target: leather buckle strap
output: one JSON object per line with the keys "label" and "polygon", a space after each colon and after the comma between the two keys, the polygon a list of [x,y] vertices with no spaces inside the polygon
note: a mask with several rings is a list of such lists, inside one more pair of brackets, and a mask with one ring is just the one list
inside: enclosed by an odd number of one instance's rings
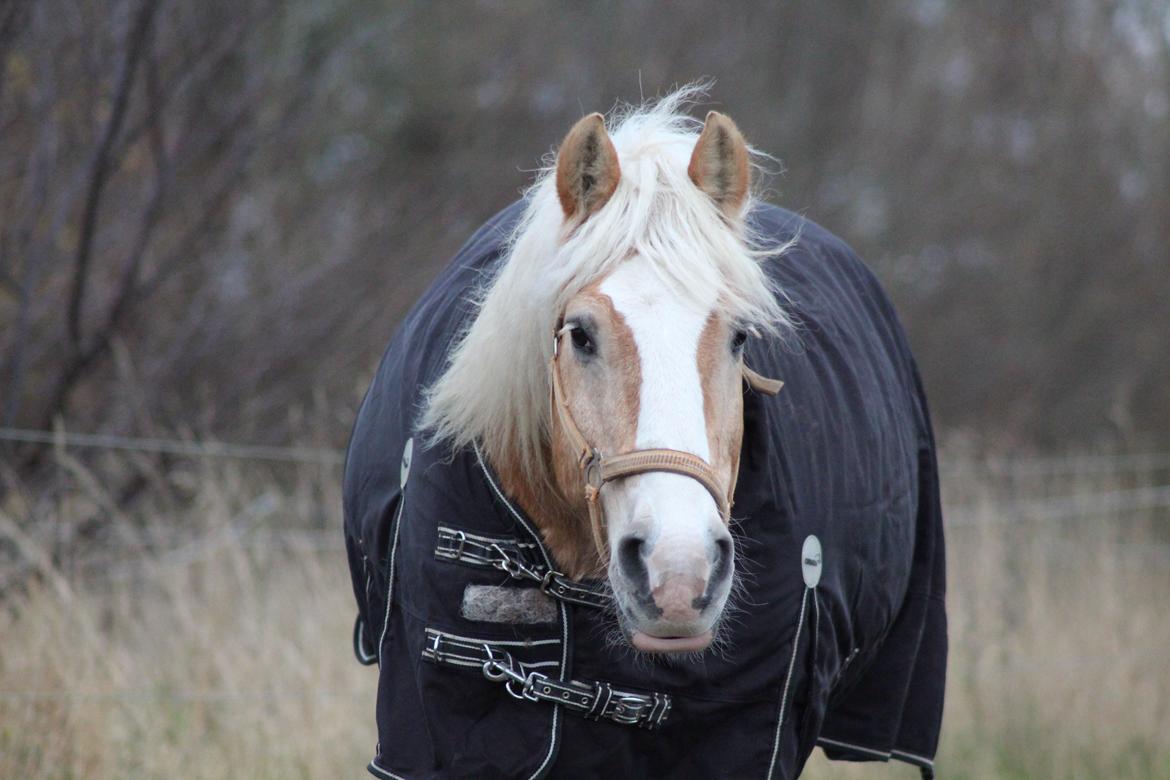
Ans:
{"label": "leather buckle strap", "polygon": [[439,524],[434,555],[439,559],[455,561],[479,568],[499,568],[496,564],[499,555],[492,548],[499,546],[507,550],[509,554],[520,560],[531,560],[531,553],[535,551],[536,545],[530,542],[523,542],[513,537],[479,534]]}
{"label": "leather buckle strap", "polygon": [[600,609],[611,607],[611,595],[604,587],[576,581],[535,561],[528,553],[535,548],[534,544],[521,542],[511,537],[480,535],[441,525],[438,529],[438,538],[434,554],[436,558],[466,564],[477,568],[494,569],[505,572],[513,579],[537,583],[546,595],[564,602]]}
{"label": "leather buckle strap", "polygon": [[610,591],[573,580],[556,571],[547,571],[542,579],[540,587],[543,592],[552,597],[565,602],[598,609],[608,609],[612,604]]}
{"label": "leather buckle strap", "polygon": [[666,694],[617,690],[609,682],[572,680],[562,681],[538,670],[535,664],[518,661],[504,645],[524,645],[520,642],[478,641],[454,636],[429,628],[422,657],[439,665],[454,666],[478,666],[487,680],[505,684],[505,689],[514,699],[557,704],[578,715],[594,720],[608,720],[620,724],[655,729],[665,721],[671,709],[671,698]]}

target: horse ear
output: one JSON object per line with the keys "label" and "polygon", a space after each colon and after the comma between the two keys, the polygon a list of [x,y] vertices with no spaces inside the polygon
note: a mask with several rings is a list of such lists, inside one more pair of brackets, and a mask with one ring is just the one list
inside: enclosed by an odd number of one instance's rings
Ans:
{"label": "horse ear", "polygon": [[620,167],[616,150],[606,131],[603,116],[598,112],[580,119],[567,134],[558,152],[556,175],[557,193],[567,220],[583,220],[604,206],[616,189],[620,178]]}
{"label": "horse ear", "polygon": [[712,199],[725,215],[731,218],[738,218],[746,202],[750,183],[749,157],[746,142],[732,119],[712,110],[707,115],[703,129],[693,151],[688,170],[691,180]]}

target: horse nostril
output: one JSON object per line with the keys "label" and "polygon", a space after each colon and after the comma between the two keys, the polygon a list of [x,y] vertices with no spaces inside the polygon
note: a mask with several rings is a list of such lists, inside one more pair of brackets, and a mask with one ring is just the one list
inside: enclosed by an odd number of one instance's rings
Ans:
{"label": "horse nostril", "polygon": [[636,588],[640,592],[649,593],[649,582],[647,569],[644,558],[645,552],[645,540],[639,537],[631,535],[623,538],[618,545],[618,560],[619,566],[624,575]]}
{"label": "horse nostril", "polygon": [[734,557],[733,544],[730,536],[723,536],[715,540],[715,549],[708,589],[721,583],[730,573]]}

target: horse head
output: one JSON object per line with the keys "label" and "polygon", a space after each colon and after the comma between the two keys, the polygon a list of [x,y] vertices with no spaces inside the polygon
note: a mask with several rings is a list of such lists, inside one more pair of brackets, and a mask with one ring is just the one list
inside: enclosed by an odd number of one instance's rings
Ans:
{"label": "horse head", "polygon": [[640,651],[695,652],[711,643],[731,592],[735,569],[735,545],[729,526],[743,430],[743,381],[757,378],[742,363],[750,333],[778,331],[788,323],[759,261],[778,249],[755,244],[744,218],[751,207],[749,149],[733,121],[713,111],[699,129],[670,102],[652,111],[631,113],[610,135],[600,113],[584,117],[568,132],[552,165],[538,179],[500,270],[479,302],[478,315],[455,350],[446,374],[433,388],[424,423],[456,444],[480,443],[508,490],[534,519],[561,570],[573,576],[607,576],[624,636]]}
{"label": "horse head", "polygon": [[[747,331],[719,306],[716,289],[681,291],[636,249],[622,262],[569,297],[557,319],[550,383],[554,386],[551,455],[559,489],[567,496],[586,495],[599,558],[606,567],[621,620],[635,648],[653,652],[696,651],[706,647],[731,591],[735,553],[728,512],[737,473],[743,428],[742,363]],[[561,145],[556,168],[557,191],[568,232],[576,229],[608,206],[621,181],[621,162],[598,113],[579,120]],[[727,231],[739,223],[749,190],[748,150],[732,120],[711,111],[686,166],[691,183],[725,219]],[[634,461],[642,453],[641,468],[606,481],[599,472],[608,457]]]}

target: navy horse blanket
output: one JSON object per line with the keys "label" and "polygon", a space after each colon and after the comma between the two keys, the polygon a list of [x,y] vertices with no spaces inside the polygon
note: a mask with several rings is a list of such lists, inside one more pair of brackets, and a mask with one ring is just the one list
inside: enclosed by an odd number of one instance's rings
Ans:
{"label": "navy horse blanket", "polygon": [[[522,206],[516,203],[492,219],[474,235],[413,308],[393,338],[361,406],[348,450],[344,480],[345,539],[358,611],[353,645],[360,661],[379,666],[376,751],[368,770],[382,778],[795,777],[818,744],[834,760],[904,760],[931,776],[940,727],[947,651],[944,544],[934,441],[922,386],[902,329],[873,275],[849,247],[821,227],[782,209],[762,205],[749,216],[758,231],[782,241],[798,236],[791,250],[765,261],[767,272],[787,294],[797,333],[786,342],[750,341],[745,360],[756,371],[786,383],[775,398],[745,390],[745,428],[733,523],[742,587],[737,610],[724,622],[721,645],[694,658],[642,657],[617,641],[603,586],[560,579],[533,521],[501,489],[491,468],[474,448],[459,453],[428,445],[416,426],[423,390],[441,375],[454,340],[472,317],[471,292],[495,271]],[[505,595],[493,613],[480,601]]]}

